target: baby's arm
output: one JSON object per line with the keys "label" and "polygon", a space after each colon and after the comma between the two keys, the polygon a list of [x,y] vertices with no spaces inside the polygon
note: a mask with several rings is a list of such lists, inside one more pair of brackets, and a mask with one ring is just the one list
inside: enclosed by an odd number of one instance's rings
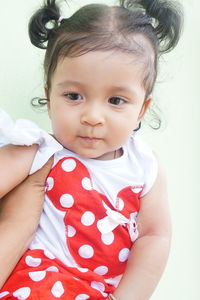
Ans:
{"label": "baby's arm", "polygon": [[149,300],[158,283],[165,267],[169,252],[171,236],[171,224],[168,203],[167,199],[166,182],[163,170],[160,166],[158,174],[154,187],[141,199],[141,207],[138,216],[138,225],[139,237],[135,242],[129,257],[125,273],[119,285],[114,294],[117,300]]}
{"label": "baby's arm", "polygon": [[0,148],[0,198],[1,198],[21,182],[28,176],[38,145],[27,146],[23,146],[7,145]]}

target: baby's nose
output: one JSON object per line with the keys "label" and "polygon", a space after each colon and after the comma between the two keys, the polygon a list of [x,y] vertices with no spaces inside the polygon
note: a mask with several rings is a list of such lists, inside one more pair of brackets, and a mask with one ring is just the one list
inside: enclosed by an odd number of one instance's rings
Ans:
{"label": "baby's nose", "polygon": [[93,126],[99,125],[103,125],[105,121],[104,110],[100,105],[92,104],[88,105],[87,105],[84,109],[81,116],[81,123],[83,124],[87,124]]}

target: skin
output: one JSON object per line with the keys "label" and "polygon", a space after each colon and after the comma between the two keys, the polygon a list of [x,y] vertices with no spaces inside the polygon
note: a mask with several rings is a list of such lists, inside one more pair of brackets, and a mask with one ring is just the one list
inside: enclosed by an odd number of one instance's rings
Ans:
{"label": "skin", "polygon": [[[109,52],[90,52],[79,57],[60,59],[51,79],[51,86],[45,88],[46,94],[49,99],[48,106],[49,115],[51,119],[54,137],[65,147],[83,157],[105,160],[113,159],[117,150],[117,156],[121,155],[121,146],[125,143],[144,115],[152,99],[150,98],[145,99],[145,90],[143,86],[144,66],[138,58],[128,54],[108,51]],[[126,270],[119,285],[114,294],[118,300],[148,300],[155,289],[163,272],[168,257],[171,234],[171,227],[166,189],[166,182],[163,170],[159,162],[158,175],[153,187],[141,200],[141,208],[138,216],[139,236],[131,251]]]}
{"label": "skin", "polygon": [[25,146],[5,145],[7,146],[1,147],[0,148],[0,164],[1,168],[0,177],[0,199],[7,193],[12,190],[12,189],[23,181],[28,175],[36,152],[38,147],[37,145],[33,145],[29,147]]}
{"label": "skin", "polygon": [[[43,207],[45,189],[44,189],[46,178],[52,166],[53,161],[51,158],[43,167],[43,168],[27,178],[4,197],[0,200],[0,238],[1,242],[0,251],[0,288],[1,288],[23,254],[25,252],[34,236]],[[34,153],[34,149],[27,148],[26,155],[29,155],[29,160],[31,161]],[[17,151],[18,148],[14,147],[13,152]],[[22,153],[24,149],[20,149]]]}
{"label": "skin", "polygon": [[114,158],[114,151],[120,149],[135,129],[145,113],[152,99],[145,99],[145,91],[143,85],[143,64],[137,60],[137,57],[119,52],[102,52],[90,52],[78,57],[66,57],[60,60],[52,77],[51,84],[51,88],[45,91],[50,100],[48,104],[49,114],[51,119],[54,136],[63,146],[83,157],[106,160]]}

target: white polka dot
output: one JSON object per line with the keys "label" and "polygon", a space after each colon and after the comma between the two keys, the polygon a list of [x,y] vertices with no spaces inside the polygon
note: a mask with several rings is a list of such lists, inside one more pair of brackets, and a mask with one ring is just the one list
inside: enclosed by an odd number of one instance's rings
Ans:
{"label": "white polka dot", "polygon": [[128,258],[130,250],[127,248],[123,248],[119,253],[119,261],[121,262],[125,262]]}
{"label": "white polka dot", "polygon": [[48,258],[51,259],[55,259],[55,256],[49,251],[45,249],[44,251],[44,255]]}
{"label": "white polka dot", "polygon": [[23,299],[24,300],[28,298],[30,296],[31,290],[29,287],[25,287],[21,288],[17,290],[13,293],[13,296],[19,299]]}
{"label": "white polka dot", "polygon": [[73,196],[69,194],[63,194],[60,198],[60,202],[62,206],[62,207],[67,208],[71,208],[73,206],[74,202]]}
{"label": "white polka dot", "polygon": [[131,190],[135,193],[138,193],[142,191],[142,188],[140,187],[136,187]]}
{"label": "white polka dot", "polygon": [[57,272],[59,272],[58,268],[54,266],[51,266],[47,268],[46,271]]}
{"label": "white polka dot", "polygon": [[54,297],[59,298],[64,294],[64,289],[62,284],[61,281],[57,281],[53,286],[51,290],[51,294],[52,293]]}
{"label": "white polka dot", "polygon": [[44,271],[37,271],[33,272],[29,272],[29,276],[32,280],[36,282],[40,281],[44,279],[46,275],[46,272]]}
{"label": "white polka dot", "polygon": [[119,275],[114,277],[106,279],[105,278],[105,282],[110,285],[112,285],[116,287],[118,286],[120,281],[121,281],[123,275]]}
{"label": "white polka dot", "polygon": [[27,265],[31,267],[37,267],[41,264],[42,260],[39,258],[34,258],[31,256],[27,256],[25,260]]}
{"label": "white polka dot", "polygon": [[76,161],[72,159],[66,159],[62,164],[62,169],[67,172],[69,172],[73,171],[76,167]]}
{"label": "white polka dot", "polygon": [[8,295],[11,294],[7,291],[0,293],[0,298],[4,298],[3,297]]}
{"label": "white polka dot", "polygon": [[114,236],[113,232],[108,232],[110,233],[103,234],[102,233],[101,238],[104,244],[108,245],[112,244],[114,240]]}
{"label": "white polka dot", "polygon": [[75,277],[72,278],[78,281],[81,280]]}
{"label": "white polka dot", "polygon": [[134,212],[130,214],[130,217],[133,222],[134,219],[135,221],[138,214],[138,212]]}
{"label": "white polka dot", "polygon": [[91,282],[91,287],[98,290],[99,291],[100,291],[104,292],[105,288],[104,284],[100,282],[94,281]]}
{"label": "white polka dot", "polygon": [[88,211],[87,211],[82,215],[81,219],[81,223],[86,226],[89,226],[93,224],[95,220],[95,216],[92,212]]}
{"label": "white polka dot", "polygon": [[108,293],[101,292],[101,293],[104,297],[105,298],[107,299],[108,295],[109,297]]}
{"label": "white polka dot", "polygon": [[103,200],[102,199],[102,203],[104,207],[106,210],[109,209],[109,208]]}
{"label": "white polka dot", "polygon": [[89,269],[87,268],[78,268],[79,271],[83,273],[85,273],[89,271]]}
{"label": "white polka dot", "polygon": [[105,275],[108,271],[108,267],[104,266],[101,266],[97,267],[94,271],[94,273],[101,275]]}
{"label": "white polka dot", "polygon": [[118,198],[117,201],[117,209],[121,211],[122,210],[124,209],[124,201],[120,198]]}
{"label": "white polka dot", "polygon": [[84,245],[80,247],[78,251],[80,256],[84,258],[90,258],[94,255],[94,251],[92,247],[89,245]]}
{"label": "white polka dot", "polygon": [[90,298],[91,297],[86,294],[80,294],[76,296],[75,300],[85,300]]}
{"label": "white polka dot", "polygon": [[73,237],[76,233],[76,229],[70,225],[67,225],[67,231],[68,237]]}
{"label": "white polka dot", "polygon": [[86,177],[82,179],[82,185],[84,189],[88,190],[92,190],[92,184],[90,178]]}
{"label": "white polka dot", "polygon": [[52,177],[48,177],[46,183],[46,187],[48,191],[52,190],[52,189],[54,186],[54,179]]}

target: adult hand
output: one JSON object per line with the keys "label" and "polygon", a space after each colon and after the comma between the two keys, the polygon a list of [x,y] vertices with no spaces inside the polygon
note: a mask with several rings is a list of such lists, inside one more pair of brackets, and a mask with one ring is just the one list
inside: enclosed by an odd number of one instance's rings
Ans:
{"label": "adult hand", "polygon": [[46,178],[51,168],[54,159],[50,159],[44,167],[32,175],[28,177],[23,182],[10,192],[1,200],[0,221],[0,287],[1,288],[8,277],[23,254],[28,247],[33,237],[39,221],[43,206],[45,189],[45,184]]}

